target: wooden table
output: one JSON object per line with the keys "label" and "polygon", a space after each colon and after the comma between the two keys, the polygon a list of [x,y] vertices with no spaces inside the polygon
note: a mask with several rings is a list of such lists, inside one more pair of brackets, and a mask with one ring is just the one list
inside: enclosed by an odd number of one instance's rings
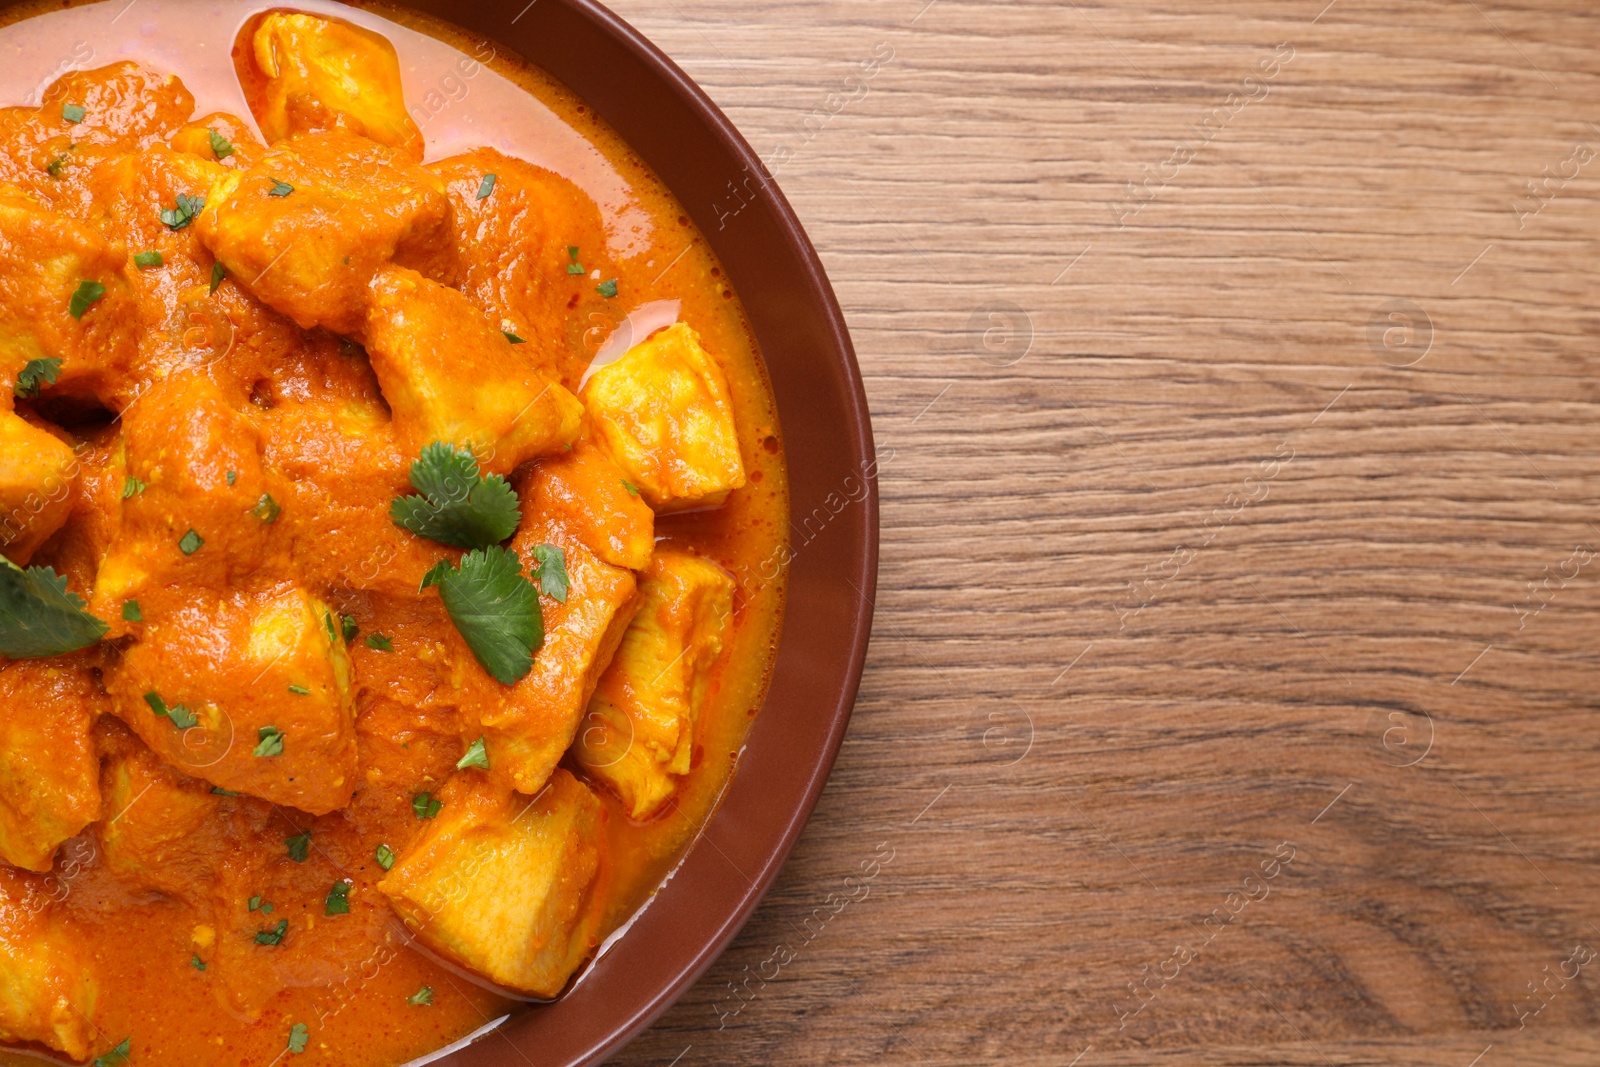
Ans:
{"label": "wooden table", "polygon": [[730,951],[663,1021],[613,1062],[623,1065],[1437,1064],[1452,1067],[1600,1063],[1600,563],[1596,240],[1600,200],[1600,15],[1580,0],[1229,0],[804,0],[613,0],[715,96],[766,158],[791,150],[777,177],[819,246],[853,327],[880,441],[893,454],[882,470],[884,548],[875,635],[856,716],[828,791],[784,876]]}

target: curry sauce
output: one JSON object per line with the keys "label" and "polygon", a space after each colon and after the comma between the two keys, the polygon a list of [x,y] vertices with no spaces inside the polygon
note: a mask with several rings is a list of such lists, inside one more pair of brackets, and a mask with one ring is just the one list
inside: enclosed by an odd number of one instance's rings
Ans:
{"label": "curry sauce", "polygon": [[17,5],[0,34],[14,104],[0,112],[0,552],[0,843],[0,1035],[15,1051],[110,1064],[404,1063],[496,1023],[523,1002],[556,997],[649,900],[715,807],[764,695],[782,614],[789,497],[773,397],[737,296],[681,205],[581,99],[496,46],[397,8],[310,2],[292,8],[148,0],[116,26],[101,5]]}

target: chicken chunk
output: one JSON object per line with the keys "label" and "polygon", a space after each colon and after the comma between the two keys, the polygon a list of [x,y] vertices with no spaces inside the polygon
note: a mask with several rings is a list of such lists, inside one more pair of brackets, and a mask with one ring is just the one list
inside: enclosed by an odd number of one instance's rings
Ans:
{"label": "chicken chunk", "polygon": [[279,587],[255,593],[164,592],[141,602],[142,635],[107,672],[106,683],[116,713],[162,758],[182,771],[217,785],[319,815],[347,805],[358,777],[348,655],[329,607],[301,589]]}
{"label": "chicken chunk", "polygon": [[701,345],[696,332],[679,322],[629,350],[623,357],[595,372],[582,393],[599,442],[657,512],[721,505],[731,491],[744,485],[746,481],[726,378],[719,364]]}
{"label": "chicken chunk", "polygon": [[392,147],[416,163],[424,156],[423,136],[404,106],[400,66],[395,49],[385,37],[341,20],[300,13],[270,12],[255,29],[247,62],[253,59],[255,76],[244,80],[249,89],[263,79],[259,92],[250,93],[252,111],[269,143],[300,133],[344,129]]}
{"label": "chicken chunk", "polygon": [[627,475],[586,435],[575,442],[572,448],[541,460],[533,469],[529,490],[537,511],[564,527],[603,562],[619,567],[642,571],[649,565],[654,547],[654,513],[642,499],[628,489]]}
{"label": "chicken chunk", "polygon": [[392,263],[413,268],[430,279],[449,285],[456,279],[456,252],[452,234],[451,209],[439,178],[385,146],[343,130],[297,135],[276,145],[248,170],[230,172],[213,186],[196,224],[201,240],[224,265],[232,278],[255,297],[307,329],[319,325],[340,334],[360,336],[365,326],[369,282],[378,271]]}
{"label": "chicken chunk", "polygon": [[679,778],[690,771],[695,725],[705,701],[711,669],[721,653],[732,606],[734,580],[713,562],[678,550],[661,550],[640,583],[644,603],[623,638],[611,666],[601,678],[589,707],[575,752],[584,769],[617,792],[637,820],[653,815],[674,792]]}
{"label": "chicken chunk", "polygon": [[178,578],[220,586],[252,573],[264,560],[279,504],[272,499],[260,458],[260,437],[253,423],[225,400],[219,388],[200,372],[183,372],[150,389],[123,415],[127,473],[122,504],[122,523],[99,569],[90,609],[113,624],[112,637],[124,632],[120,623],[124,601],[138,597],[145,588]]}
{"label": "chicken chunk", "polygon": [[220,842],[218,811],[221,799],[208,783],[178,774],[147,749],[133,741],[127,751],[108,760],[102,774],[107,819],[98,829],[106,865],[126,884],[141,890],[155,890],[180,898],[198,898],[214,882]]}
{"label": "chicken chunk", "polygon": [[72,510],[72,491],[80,469],[72,449],[54,435],[12,412],[0,412],[0,551],[14,562],[24,565],[40,545],[62,527]]}
{"label": "chicken chunk", "polygon": [[126,257],[86,225],[56,215],[13,187],[0,189],[0,388],[9,395],[25,368],[36,361],[57,360],[50,376],[33,378],[34,388],[56,395],[65,393],[111,395],[114,382],[125,376],[136,351],[134,307],[129,287],[120,270]]}
{"label": "chicken chunk", "polygon": [[37,1042],[77,1060],[85,1060],[92,1050],[92,1043],[100,1040],[91,1021],[99,988],[87,955],[51,913],[49,897],[35,877],[0,866],[0,1042]]}
{"label": "chicken chunk", "polygon": [[99,763],[89,731],[102,702],[87,667],[72,659],[43,659],[9,662],[0,668],[0,859],[16,866],[40,872],[50,871],[58,847],[100,816]]}
{"label": "chicken chunk", "polygon": [[233,169],[247,169],[255,164],[265,152],[265,147],[259,142],[250,126],[237,116],[226,112],[213,112],[184,125],[171,136],[170,144],[174,150]]}
{"label": "chicken chunk", "polygon": [[528,364],[517,353],[506,337],[459,293],[403,268],[390,268],[374,278],[367,327],[369,358],[390,406],[403,447],[414,456],[430,443],[443,442],[473,449],[486,473],[508,473],[527,459],[558,449],[576,439],[583,407],[565,388]]}
{"label": "chicken chunk", "polygon": [[565,771],[556,771],[547,788],[531,801],[478,774],[457,775],[442,790],[443,809],[379,885],[406,924],[427,946],[500,985],[536,997],[555,997],[594,947],[598,935],[600,887],[606,865],[603,806],[588,789]]}
{"label": "chicken chunk", "polygon": [[475,709],[495,773],[507,777],[517,790],[531,794],[542,787],[571,743],[600,674],[605,670],[640,602],[633,572],[601,561],[524,487],[522,494],[524,522],[511,547],[526,563],[533,564],[535,545],[552,544],[562,549],[570,586],[564,603],[541,595],[545,624],[544,644],[536,654],[531,672],[508,691],[494,692],[492,702]]}
{"label": "chicken chunk", "polygon": [[[592,326],[590,314],[604,310],[607,300],[596,291],[596,278],[614,278],[618,272],[608,258],[605,232],[597,204],[573,182],[539,166],[485,148],[428,165],[444,182],[453,206],[463,293],[499,327],[524,339],[537,362],[567,382],[575,382],[593,353],[582,346],[582,333]],[[487,174],[496,176],[486,195],[482,195]]]}

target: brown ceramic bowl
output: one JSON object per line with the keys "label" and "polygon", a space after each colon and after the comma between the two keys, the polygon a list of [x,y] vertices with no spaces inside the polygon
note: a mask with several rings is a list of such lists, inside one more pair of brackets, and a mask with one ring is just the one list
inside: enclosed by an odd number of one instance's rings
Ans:
{"label": "brown ceramic bowl", "polygon": [[[493,39],[560,79],[608,121],[678,197],[712,245],[745,305],[772,380],[789,462],[793,537],[787,610],[771,686],[723,803],[674,876],[628,930],[562,1000],[528,1009],[491,1035],[439,1062],[455,1065],[573,1065],[598,1063],[651,1023],[713,962],[745,922],[788,858],[821,792],[845,731],[860,677],[870,630],[877,572],[878,514],[875,453],[863,387],[841,311],[818,257],[790,207],[750,147],[720,110],[675,64],[624,22],[594,0],[415,0],[409,6]],[[719,229],[730,183],[758,195]]]}

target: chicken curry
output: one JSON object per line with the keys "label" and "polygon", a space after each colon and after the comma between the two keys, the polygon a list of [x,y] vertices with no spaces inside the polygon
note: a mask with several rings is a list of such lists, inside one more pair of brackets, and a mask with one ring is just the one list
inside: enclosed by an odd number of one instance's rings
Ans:
{"label": "chicken curry", "polygon": [[[737,300],[682,208],[603,123],[549,77],[411,15],[390,14],[515,88],[591,153],[567,174],[490,146],[431,156],[425,109],[407,103],[405,58],[370,10],[325,14],[239,7],[225,74],[249,116],[203,107],[229,98],[216,71],[187,83],[142,60],[73,65],[29,104],[0,112],[0,1040],[17,1050],[109,1064],[403,1063],[485,1028],[517,1001],[556,998],[657,887],[713,809],[762,697],[781,619],[788,502],[774,403]],[[28,20],[42,33],[69,9]]]}

